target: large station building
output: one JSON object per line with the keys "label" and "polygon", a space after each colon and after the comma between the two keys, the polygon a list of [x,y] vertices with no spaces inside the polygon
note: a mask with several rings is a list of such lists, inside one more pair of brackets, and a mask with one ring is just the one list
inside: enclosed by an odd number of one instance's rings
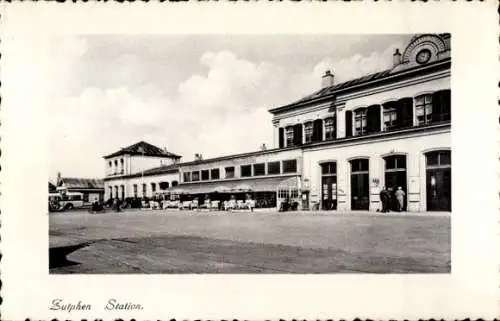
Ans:
{"label": "large station building", "polygon": [[257,207],[278,207],[283,199],[296,200],[302,209],[318,207],[325,210],[366,210],[375,211],[381,208],[379,193],[382,187],[401,188],[406,192],[405,211],[451,211],[451,95],[450,84],[451,61],[450,34],[426,34],[413,37],[403,51],[395,50],[392,68],[349,81],[337,83],[331,70],[324,73],[319,90],[295,102],[282,106],[276,106],[269,109],[273,116],[274,148],[247,153],[181,163],[181,157],[145,142],[141,142],[104,157],[106,162],[105,198],[151,197],[157,193],[173,193],[188,197],[227,199],[230,195],[243,198],[250,193],[256,201]]}

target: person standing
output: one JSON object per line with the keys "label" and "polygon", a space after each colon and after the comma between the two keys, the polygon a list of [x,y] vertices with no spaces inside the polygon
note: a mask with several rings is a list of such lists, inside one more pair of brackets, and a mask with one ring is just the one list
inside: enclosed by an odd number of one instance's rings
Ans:
{"label": "person standing", "polygon": [[405,192],[401,189],[403,188],[399,186],[395,194],[397,200],[398,210],[400,212],[403,210],[404,206],[404,202]]}
{"label": "person standing", "polygon": [[380,194],[380,199],[382,206],[382,213],[384,213],[388,212],[388,193],[384,186],[383,188],[382,186],[379,196]]}

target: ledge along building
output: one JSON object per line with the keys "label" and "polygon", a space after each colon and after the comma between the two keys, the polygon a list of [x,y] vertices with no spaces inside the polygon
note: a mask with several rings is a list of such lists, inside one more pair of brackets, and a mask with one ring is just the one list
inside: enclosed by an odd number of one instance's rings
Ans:
{"label": "ledge along building", "polygon": [[389,69],[337,84],[332,71],[325,71],[319,90],[293,103],[271,108],[274,142],[273,148],[241,154],[183,162],[179,156],[142,141],[105,157],[106,163],[105,198],[150,197],[159,192],[177,194],[184,198],[197,197],[202,203],[205,198],[225,200],[233,195],[238,199],[252,195],[258,207],[278,208],[283,200],[297,201],[301,209],[316,208],[327,210],[381,210],[379,193],[383,186],[394,189],[401,187],[406,194],[404,207],[405,211],[451,211],[451,92],[450,88],[451,54],[449,34],[426,34],[413,37],[404,50],[393,52],[393,66]]}

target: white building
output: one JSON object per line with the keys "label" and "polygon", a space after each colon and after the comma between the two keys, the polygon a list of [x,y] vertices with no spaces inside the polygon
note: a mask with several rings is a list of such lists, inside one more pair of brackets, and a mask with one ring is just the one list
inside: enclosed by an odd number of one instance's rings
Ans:
{"label": "white building", "polygon": [[[403,51],[396,50],[392,58],[393,68],[345,82],[336,83],[332,71],[327,71],[321,80],[321,86],[318,91],[296,102],[283,106],[274,107],[269,110],[273,115],[274,149],[184,163],[179,163],[180,156],[169,154],[144,155],[135,150],[131,153],[129,148],[105,157],[107,162],[106,195],[148,196],[148,188],[159,182],[180,182],[179,186],[188,195],[200,197],[221,190],[227,192],[215,195],[222,198],[243,191],[242,184],[264,205],[279,206],[280,199],[289,198],[297,201],[302,208],[309,208],[315,205],[327,210],[377,210],[381,208],[379,193],[382,186],[393,188],[402,187],[406,194],[405,211],[451,210],[451,101],[450,78],[451,59],[450,38],[448,34],[415,36]],[[145,185],[147,191],[135,193],[136,187]],[[288,189],[292,193],[282,196],[277,190]],[[116,188],[123,188],[121,195]]]}

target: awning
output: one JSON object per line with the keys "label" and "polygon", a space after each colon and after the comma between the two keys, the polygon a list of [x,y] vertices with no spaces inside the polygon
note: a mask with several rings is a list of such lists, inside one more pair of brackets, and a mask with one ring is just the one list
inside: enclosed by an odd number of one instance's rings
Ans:
{"label": "awning", "polygon": [[254,192],[276,192],[277,188],[280,187],[285,186],[298,188],[298,179],[297,175],[292,177],[279,177],[265,178],[267,177],[220,182],[193,183],[181,184],[181,189],[190,194],[205,194],[217,192],[231,194],[231,193]]}

